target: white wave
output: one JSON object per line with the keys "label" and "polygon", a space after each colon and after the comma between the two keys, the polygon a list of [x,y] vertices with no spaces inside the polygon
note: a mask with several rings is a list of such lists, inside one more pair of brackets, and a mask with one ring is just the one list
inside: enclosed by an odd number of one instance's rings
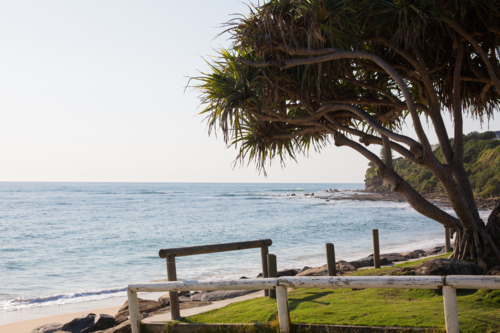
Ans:
{"label": "white wave", "polygon": [[122,296],[126,295],[127,287],[123,287],[119,288],[113,288],[98,290],[93,290],[71,293],[60,293],[51,295],[32,298],[18,298],[11,300],[0,302],[0,313],[34,308],[79,303],[104,299]]}

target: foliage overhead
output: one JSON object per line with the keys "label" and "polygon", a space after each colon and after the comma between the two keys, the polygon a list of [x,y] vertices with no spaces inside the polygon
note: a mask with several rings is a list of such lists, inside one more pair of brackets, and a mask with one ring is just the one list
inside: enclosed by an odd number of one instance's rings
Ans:
{"label": "foliage overhead", "polygon": [[[424,80],[404,53],[408,53],[418,59],[419,64],[429,69],[428,76],[441,107],[448,110],[452,108],[453,76],[457,51],[456,33],[446,22],[458,22],[463,29],[481,37],[481,45],[498,72],[498,34],[494,32],[500,21],[500,4],[498,0],[452,1],[421,0],[417,1],[309,0],[275,0],[251,8],[250,14],[227,23],[227,30],[233,42],[230,50],[221,50],[216,61],[211,64],[210,71],[197,78],[206,117],[211,130],[222,129],[226,143],[240,146],[238,158],[255,160],[261,168],[270,158],[279,157],[281,161],[287,155],[295,157],[296,152],[307,152],[311,145],[318,149],[324,146],[330,133],[320,126],[312,127],[306,123],[286,122],[287,118],[306,118],[333,103],[354,105],[363,110],[385,128],[398,132],[409,113],[401,86],[373,60],[357,56],[310,63],[306,60],[333,52],[340,54],[345,50],[376,55],[395,68],[406,84],[419,111],[428,113],[434,98],[426,89]],[[481,119],[490,117],[500,100],[480,56],[473,46],[464,43],[465,59],[462,63],[461,102],[463,109]],[[372,126],[362,117],[346,110],[322,113],[333,118],[340,133],[351,134],[354,129],[373,134]],[[276,66],[252,67],[249,63],[272,63]],[[303,66],[294,66],[293,61],[303,63]],[[286,121],[276,122],[278,116]]]}

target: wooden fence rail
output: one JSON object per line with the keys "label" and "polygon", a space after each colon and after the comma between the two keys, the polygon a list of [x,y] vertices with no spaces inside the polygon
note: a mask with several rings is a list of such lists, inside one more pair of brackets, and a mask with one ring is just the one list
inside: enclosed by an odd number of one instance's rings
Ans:
{"label": "wooden fence rail", "polygon": [[128,288],[129,310],[132,329],[132,333],[139,333],[140,317],[137,296],[137,292],[154,291],[235,290],[251,290],[276,288],[280,333],[290,333],[291,327],[288,302],[287,288],[323,288],[328,289],[351,288],[384,288],[391,289],[398,288],[421,289],[436,289],[443,286],[443,292],[446,328],[448,333],[459,333],[458,312],[456,294],[456,289],[500,289],[500,276],[392,276],[328,277],[323,276],[319,277],[289,277],[216,281],[184,281],[129,284]]}
{"label": "wooden fence rail", "polygon": [[[216,244],[195,246],[164,249],[159,250],[159,257],[166,259],[167,275],[169,281],[177,281],[176,264],[175,257],[214,253],[241,250],[259,248],[261,249],[262,273],[264,278],[268,278],[268,262],[267,264],[268,247],[272,245],[272,239],[265,239],[259,240],[237,242]],[[176,319],[180,318],[180,311],[178,295],[177,291],[170,291],[170,310],[172,319]],[[268,291],[266,288],[265,294],[267,297]]]}

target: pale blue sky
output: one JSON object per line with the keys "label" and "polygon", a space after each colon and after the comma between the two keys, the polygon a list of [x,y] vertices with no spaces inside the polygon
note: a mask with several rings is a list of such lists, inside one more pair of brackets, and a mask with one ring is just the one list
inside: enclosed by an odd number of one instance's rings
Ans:
{"label": "pale blue sky", "polygon": [[[232,18],[229,14],[249,11],[241,1],[113,1],[109,0],[63,1],[0,1],[0,181],[116,181],[181,182],[363,182],[367,161],[349,148],[328,147],[320,154],[311,151],[309,158],[300,157],[297,164],[291,160],[283,170],[278,163],[268,169],[268,178],[258,174],[254,166],[232,169],[232,162],[236,154],[234,149],[226,149],[222,140],[207,136],[203,118],[196,115],[199,111],[196,91],[184,93],[188,78],[206,67],[202,58],[214,55],[214,50],[228,44],[225,37],[213,39],[222,30],[220,24]],[[480,129],[478,124],[466,119],[466,132]],[[489,126],[493,130],[500,130],[500,122],[496,120]]]}

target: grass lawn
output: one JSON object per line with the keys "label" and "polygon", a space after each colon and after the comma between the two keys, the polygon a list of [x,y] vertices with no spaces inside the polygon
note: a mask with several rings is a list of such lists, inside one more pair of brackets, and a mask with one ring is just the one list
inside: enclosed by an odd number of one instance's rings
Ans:
{"label": "grass lawn", "polygon": [[[410,327],[432,327],[443,330],[445,324],[444,320],[443,299],[441,294],[433,290],[375,289],[366,289],[362,290],[342,289],[331,290],[323,289],[297,289],[289,292],[289,299],[290,315],[292,323],[387,326]],[[482,332],[500,332],[500,290],[458,290],[457,295],[461,332],[477,333]],[[277,311],[276,301],[268,298],[260,298],[232,304],[224,308],[211,311],[184,319],[185,322],[208,323],[276,323]],[[402,267],[419,266],[425,259],[384,268],[377,270],[372,269],[358,272],[351,275],[395,275],[400,273]]]}

